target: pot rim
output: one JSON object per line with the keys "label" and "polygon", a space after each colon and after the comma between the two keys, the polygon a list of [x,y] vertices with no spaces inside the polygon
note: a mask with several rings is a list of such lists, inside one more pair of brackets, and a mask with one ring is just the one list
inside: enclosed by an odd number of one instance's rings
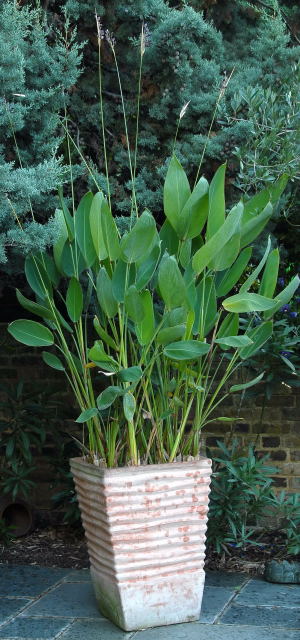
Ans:
{"label": "pot rim", "polygon": [[207,471],[211,473],[212,460],[204,456],[199,456],[199,459],[179,462],[153,464],[149,464],[136,466],[128,466],[108,468],[99,466],[87,461],[82,457],[71,458],[70,461],[71,468],[85,470],[90,474],[98,476],[103,476],[107,474],[117,476],[117,475],[146,474],[152,473],[156,471],[161,472],[165,471],[167,473],[173,470],[178,470],[186,468],[197,469],[198,467],[203,471],[203,467],[207,466]]}

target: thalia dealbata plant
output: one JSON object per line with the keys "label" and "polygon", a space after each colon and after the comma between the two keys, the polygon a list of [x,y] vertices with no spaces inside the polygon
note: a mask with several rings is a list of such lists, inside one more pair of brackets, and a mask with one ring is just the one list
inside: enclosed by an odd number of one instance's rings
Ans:
{"label": "thalia dealbata plant", "polygon": [[[120,236],[108,202],[102,192],[86,193],[72,215],[62,198],[62,208],[57,212],[61,233],[52,253],[38,253],[27,255],[24,273],[36,299],[29,299],[17,290],[18,301],[28,311],[40,317],[44,322],[22,319],[13,321],[8,328],[11,335],[23,344],[43,348],[42,357],[48,365],[66,374],[81,412],[77,420],[84,425],[86,450],[91,461],[111,467],[129,464],[163,463],[198,455],[200,430],[213,419],[213,412],[227,395],[256,384],[262,379],[263,373],[246,383],[230,386],[229,380],[240,366],[272,336],[272,315],[290,300],[299,285],[298,275],[275,296],[280,253],[268,243],[261,261],[237,289],[251,258],[251,244],[265,227],[286,184],[285,176],[244,203],[240,202],[227,213],[224,194],[225,164],[218,169],[210,184],[202,176],[192,190],[181,164],[173,154],[164,184],[164,202],[165,221],[160,229],[150,211],[144,210],[129,230]],[[256,311],[263,315],[264,321],[257,326],[250,322]],[[261,282],[258,293],[250,291],[259,276]],[[244,313],[250,320],[248,324],[239,322]],[[95,311],[94,318],[90,312],[91,300]]]}

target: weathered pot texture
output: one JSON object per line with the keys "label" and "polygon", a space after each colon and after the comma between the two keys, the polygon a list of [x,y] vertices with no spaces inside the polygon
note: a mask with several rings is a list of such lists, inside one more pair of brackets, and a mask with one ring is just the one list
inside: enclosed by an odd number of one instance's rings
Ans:
{"label": "weathered pot texture", "polygon": [[79,458],[71,459],[71,467],[74,478],[86,536],[91,566],[91,573],[98,605],[102,614],[126,631],[190,621],[199,619],[205,575],[204,571],[205,543],[211,463],[210,459],[202,458],[198,461],[108,469],[103,469],[88,463]]}
{"label": "weathered pot texture", "polygon": [[284,560],[278,560],[274,559],[266,563],[265,568],[264,576],[267,581],[275,583],[288,584],[300,584],[300,562]]}

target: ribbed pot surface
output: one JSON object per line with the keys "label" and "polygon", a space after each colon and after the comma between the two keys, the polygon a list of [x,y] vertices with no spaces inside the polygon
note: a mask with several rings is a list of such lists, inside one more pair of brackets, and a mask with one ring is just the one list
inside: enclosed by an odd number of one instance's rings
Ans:
{"label": "ribbed pot surface", "polygon": [[124,630],[129,631],[150,627],[190,621],[199,619],[205,575],[203,568],[205,553],[205,539],[211,466],[211,461],[203,457],[198,461],[109,469],[101,469],[79,458],[71,459],[71,468],[74,478],[90,557],[92,577],[100,611]]}

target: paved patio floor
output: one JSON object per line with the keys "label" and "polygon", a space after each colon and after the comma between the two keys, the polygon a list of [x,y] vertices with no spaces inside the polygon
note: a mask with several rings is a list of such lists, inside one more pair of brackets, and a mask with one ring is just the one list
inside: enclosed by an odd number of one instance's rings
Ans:
{"label": "paved patio floor", "polygon": [[93,593],[88,570],[51,569],[38,566],[11,566],[0,564],[0,640],[112,640],[203,640],[300,640],[300,587],[296,585],[272,585],[259,578],[250,579],[247,575],[239,573],[207,572],[202,612],[199,622],[162,627],[127,633],[122,631],[101,616],[97,609]]}

